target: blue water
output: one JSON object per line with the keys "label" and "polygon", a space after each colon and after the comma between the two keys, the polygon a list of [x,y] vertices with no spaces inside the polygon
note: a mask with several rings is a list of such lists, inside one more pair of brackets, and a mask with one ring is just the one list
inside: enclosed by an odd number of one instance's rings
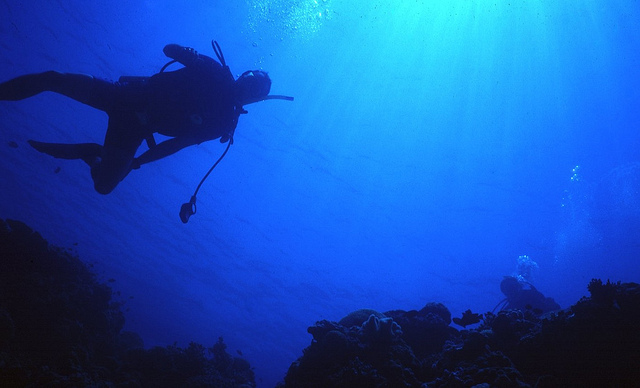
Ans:
{"label": "blue water", "polygon": [[167,1],[110,2],[106,1],[0,1],[0,73],[3,80],[26,73],[51,70],[86,73],[105,78],[154,74],[169,60],[161,52],[166,43],[179,43],[214,57],[209,41],[217,39],[234,74],[255,68],[267,69],[273,81],[272,93],[294,95],[295,102],[269,101],[250,106],[237,128],[234,145],[198,193],[198,213],[184,226],[177,216],[181,204],[187,201],[204,173],[225,149],[217,142],[201,144],[132,172],[111,195],[96,194],[85,163],[52,159],[28,147],[26,139],[53,142],[103,142],[107,115],[49,92],[21,102],[0,102],[0,217],[23,220],[55,245],[73,248],[126,302],[126,329],[139,332],[148,346],[197,341],[209,347],[222,335],[231,352],[240,351],[255,368],[259,386],[274,386],[312,338],[305,329],[319,319],[337,320],[356,308],[418,310],[430,301],[443,302],[456,317],[464,310],[489,311],[503,298],[498,287],[503,276],[516,274],[518,256],[528,255],[537,265],[532,282],[566,308],[584,295],[590,278],[640,281],[640,187],[640,2],[629,0],[564,2],[518,0],[506,2],[471,0],[431,1],[247,0],[243,2]]}

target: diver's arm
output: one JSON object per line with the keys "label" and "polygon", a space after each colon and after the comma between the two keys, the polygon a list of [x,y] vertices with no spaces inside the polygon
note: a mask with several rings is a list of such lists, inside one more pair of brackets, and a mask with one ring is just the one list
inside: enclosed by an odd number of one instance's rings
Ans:
{"label": "diver's arm", "polygon": [[137,169],[142,165],[148,163],[158,160],[173,154],[184,148],[201,142],[194,138],[176,137],[171,139],[161,142],[138,157],[134,159],[132,168]]}
{"label": "diver's arm", "polygon": [[169,44],[164,47],[163,51],[166,56],[175,60],[179,62],[185,66],[191,66],[199,61],[201,57],[195,49],[178,45],[179,44]]}

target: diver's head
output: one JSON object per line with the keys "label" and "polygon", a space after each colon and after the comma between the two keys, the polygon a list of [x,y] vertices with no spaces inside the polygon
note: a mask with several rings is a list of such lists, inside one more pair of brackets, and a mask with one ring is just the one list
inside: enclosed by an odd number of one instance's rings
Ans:
{"label": "diver's head", "polygon": [[236,90],[237,102],[242,105],[259,101],[264,98],[269,94],[271,85],[271,80],[266,72],[259,70],[250,70],[245,72],[235,81],[236,85]]}
{"label": "diver's head", "polygon": [[505,276],[500,285],[500,289],[505,296],[510,297],[515,295],[524,288],[522,285],[518,280],[518,279],[512,276]]}

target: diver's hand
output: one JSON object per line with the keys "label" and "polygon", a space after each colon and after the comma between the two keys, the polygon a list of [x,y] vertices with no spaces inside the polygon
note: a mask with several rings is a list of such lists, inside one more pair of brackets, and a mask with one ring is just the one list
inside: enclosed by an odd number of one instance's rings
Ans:
{"label": "diver's hand", "polygon": [[163,52],[167,57],[175,59],[184,48],[184,47],[177,44],[168,44],[163,48]]}
{"label": "diver's hand", "polygon": [[163,51],[166,56],[170,58],[174,59],[183,64],[187,65],[197,60],[199,56],[198,52],[193,48],[181,46],[177,44],[169,44],[164,47]]}

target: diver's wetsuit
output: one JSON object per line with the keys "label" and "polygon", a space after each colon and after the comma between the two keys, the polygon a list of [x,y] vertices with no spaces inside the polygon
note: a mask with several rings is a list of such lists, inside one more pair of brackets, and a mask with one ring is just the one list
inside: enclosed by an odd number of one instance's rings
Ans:
{"label": "diver's wetsuit", "polygon": [[[38,150],[60,158],[85,160],[91,167],[91,174],[97,191],[104,194],[111,192],[117,185],[134,168],[169,155],[187,146],[222,137],[221,141],[226,141],[235,129],[241,109],[236,102],[234,78],[229,69],[212,58],[198,54],[194,50],[173,44],[164,47],[164,54],[186,66],[178,70],[159,73],[147,78],[140,77],[135,81],[111,82],[80,74],[61,73],[53,71],[22,76],[0,84],[0,100],[21,100],[45,91],[54,91],[105,112],[109,115],[108,127],[103,146],[94,143],[76,144],[55,144],[30,141],[31,145]],[[136,151],[144,139],[149,138],[155,132],[172,138],[150,148],[147,152],[135,158]]]}
{"label": "diver's wetsuit", "polygon": [[520,311],[531,310],[540,314],[560,309],[560,307],[553,298],[546,297],[530,283],[525,281],[519,281],[516,277],[510,276],[506,276],[502,281],[500,286],[501,290],[506,297],[498,306],[502,305],[501,310],[522,310]]}

